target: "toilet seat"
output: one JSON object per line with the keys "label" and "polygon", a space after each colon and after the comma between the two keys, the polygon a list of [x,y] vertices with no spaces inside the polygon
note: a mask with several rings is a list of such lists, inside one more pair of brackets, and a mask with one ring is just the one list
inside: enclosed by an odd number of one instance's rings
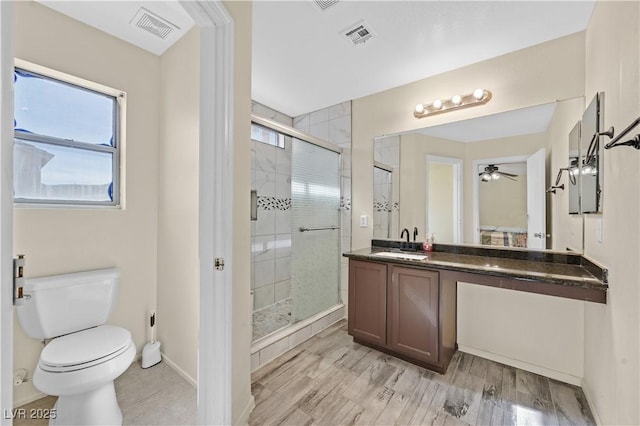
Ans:
{"label": "toilet seat", "polygon": [[106,362],[124,353],[133,344],[130,332],[123,328],[107,325],[103,325],[55,338],[42,350],[38,366],[44,371],[56,373],[63,373],[86,369]]}

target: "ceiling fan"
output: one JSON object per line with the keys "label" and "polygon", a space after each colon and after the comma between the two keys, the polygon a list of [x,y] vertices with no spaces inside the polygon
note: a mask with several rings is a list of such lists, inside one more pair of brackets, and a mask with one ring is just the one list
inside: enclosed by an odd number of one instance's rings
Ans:
{"label": "ceiling fan", "polygon": [[480,178],[482,182],[487,182],[498,179],[501,177],[515,181],[518,179],[514,179],[519,175],[505,172],[501,172],[499,169],[499,165],[490,164],[485,167],[483,172],[479,173]]}

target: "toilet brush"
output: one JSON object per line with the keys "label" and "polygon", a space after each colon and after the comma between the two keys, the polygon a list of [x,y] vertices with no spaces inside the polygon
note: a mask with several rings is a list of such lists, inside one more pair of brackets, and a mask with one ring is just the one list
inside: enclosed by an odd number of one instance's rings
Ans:
{"label": "toilet brush", "polygon": [[155,322],[156,316],[155,311],[151,311],[149,315],[149,336],[150,342],[146,343],[142,351],[142,356],[141,367],[144,369],[148,368],[157,364],[161,361],[160,342],[155,340]]}

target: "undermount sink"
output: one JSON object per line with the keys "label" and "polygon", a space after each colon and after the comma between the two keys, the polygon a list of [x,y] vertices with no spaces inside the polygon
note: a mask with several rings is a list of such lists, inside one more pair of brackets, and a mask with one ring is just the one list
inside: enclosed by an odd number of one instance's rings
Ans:
{"label": "undermount sink", "polygon": [[426,255],[412,254],[408,253],[388,252],[380,252],[378,253],[373,253],[374,256],[397,258],[416,260],[424,260],[428,257]]}

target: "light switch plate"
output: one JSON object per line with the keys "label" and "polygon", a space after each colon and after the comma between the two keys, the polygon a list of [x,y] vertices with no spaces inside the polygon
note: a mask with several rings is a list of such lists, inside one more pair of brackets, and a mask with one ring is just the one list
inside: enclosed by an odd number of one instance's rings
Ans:
{"label": "light switch plate", "polygon": [[363,214],[363,215],[360,216],[360,227],[365,228],[368,226],[368,216]]}

